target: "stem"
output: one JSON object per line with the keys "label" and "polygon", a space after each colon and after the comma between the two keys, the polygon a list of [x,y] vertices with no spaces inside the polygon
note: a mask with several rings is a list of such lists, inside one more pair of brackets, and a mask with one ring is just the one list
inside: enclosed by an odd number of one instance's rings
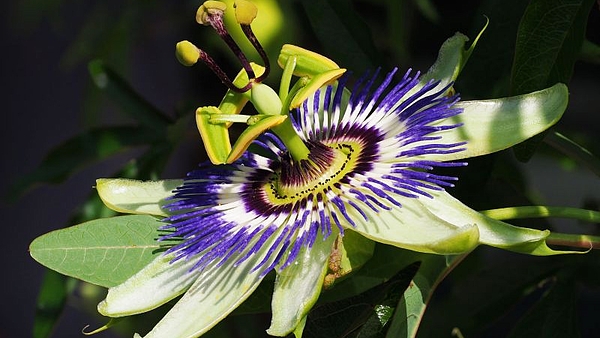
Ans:
{"label": "stem", "polygon": [[504,220],[528,218],[543,218],[552,217],[576,219],[578,220],[595,223],[600,223],[600,212],[591,210],[567,207],[532,206],[524,206],[522,207],[512,207],[495,209],[480,211],[483,214],[491,218],[499,220]]}
{"label": "stem", "polygon": [[[289,93],[292,76],[297,63],[297,59],[295,56],[291,56],[287,61],[284,68],[280,84],[279,92],[279,96],[282,102],[286,102]],[[284,106],[284,109],[288,109],[289,104]]]}
{"label": "stem", "polygon": [[600,236],[596,236],[575,234],[551,233],[546,239],[546,243],[555,245],[566,246],[581,248],[589,250],[594,249],[600,249]]}
{"label": "stem", "polygon": [[[491,218],[499,220],[504,220],[528,218],[542,218],[553,217],[574,219],[594,223],[600,223],[600,212],[596,211],[567,207],[529,206],[522,207],[513,207],[494,209],[481,211],[481,213]],[[552,232],[546,239],[547,244],[582,248],[587,250],[600,248],[600,237],[588,235],[556,233]]]}
{"label": "stem", "polygon": [[296,161],[307,159],[310,152],[308,148],[304,142],[296,132],[291,123],[291,121],[288,117],[282,124],[272,128],[272,130],[281,140],[285,145],[291,156]]}

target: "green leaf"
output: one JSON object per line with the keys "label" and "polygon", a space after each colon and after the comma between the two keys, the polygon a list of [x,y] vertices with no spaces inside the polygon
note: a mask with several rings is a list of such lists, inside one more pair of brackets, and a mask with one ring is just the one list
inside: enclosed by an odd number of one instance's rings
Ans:
{"label": "green leaf", "polygon": [[68,296],[74,287],[74,280],[51,270],[46,270],[42,282],[39,292],[36,306],[36,310],[33,328],[33,338],[45,338],[50,336],[56,323],[62,312]]}
{"label": "green leaf", "polygon": [[579,326],[578,328],[579,318],[575,310],[577,305],[576,286],[573,276],[567,275],[571,269],[565,269],[549,282],[553,283],[550,289],[544,294],[542,299],[520,320],[509,336],[511,338],[521,338],[537,336],[540,337],[580,337]]}
{"label": "green leaf", "polygon": [[[540,89],[558,82],[569,83],[575,62],[579,57],[582,45],[589,12],[594,0],[533,0],[529,4],[520,23],[517,38],[511,80],[512,94],[521,94]],[[515,155],[524,162],[530,158],[543,138],[542,134],[541,136],[536,137],[515,149]]]}
{"label": "green leaf", "polygon": [[557,82],[568,83],[572,74],[574,63],[577,59],[582,46],[588,14],[594,0],[534,0],[529,3],[520,23],[515,50],[515,58],[513,66],[511,82],[513,94],[520,94],[540,89]]}
{"label": "green leaf", "polygon": [[[309,314],[306,327],[304,331],[304,337],[346,337],[354,333],[361,337],[381,337],[389,325],[390,313],[398,302],[404,291],[407,287],[418,266],[418,262],[407,266],[385,282],[375,286],[362,293],[355,296],[318,306]],[[409,257],[415,258],[413,254],[407,251]],[[396,259],[386,256],[387,261]],[[334,288],[331,292],[340,292]]]}
{"label": "green leaf", "polygon": [[18,179],[11,188],[9,196],[16,199],[22,193],[37,183],[60,183],[84,165],[91,162],[104,159],[119,152],[127,150],[129,147],[142,145],[153,141],[157,138],[154,133],[135,127],[109,127],[91,130],[68,140],[51,151],[35,171]]}
{"label": "green leaf", "polygon": [[406,289],[402,298],[397,308],[392,322],[386,337],[394,338],[415,337],[429,301],[437,286],[450,271],[464,256],[423,255],[420,268],[413,278],[410,286]]}
{"label": "green leaf", "polygon": [[146,100],[139,94],[122,78],[113,70],[100,60],[93,60],[88,66],[90,74],[97,87],[105,91],[107,95],[117,103],[126,114],[137,120],[140,124],[157,132],[164,133],[170,121],[166,116]]}
{"label": "green leaf", "polygon": [[105,287],[111,287],[121,283],[144,267],[156,256],[155,251],[161,248],[156,240],[158,235],[157,229],[160,225],[156,218],[144,215],[133,215],[94,220],[67,228],[54,231],[36,238],[30,245],[30,255],[41,264],[62,274]]}

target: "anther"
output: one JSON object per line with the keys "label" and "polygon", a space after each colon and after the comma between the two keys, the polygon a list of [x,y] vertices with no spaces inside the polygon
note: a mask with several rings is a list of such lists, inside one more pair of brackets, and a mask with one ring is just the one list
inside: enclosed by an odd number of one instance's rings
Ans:
{"label": "anther", "polygon": [[239,60],[251,81],[256,78],[254,72],[247,58],[240,48],[230,35],[225,27],[223,17],[226,6],[223,2],[217,1],[207,1],[197,9],[196,20],[199,24],[206,25],[210,25],[226,43]]}
{"label": "anther", "polygon": [[239,23],[242,30],[245,35],[259,54],[265,66],[265,70],[263,74],[256,79],[256,82],[260,83],[269,75],[270,69],[270,63],[266,52],[254,34],[250,26],[253,20],[256,18],[258,10],[254,4],[247,0],[236,0],[234,3],[236,21]]}

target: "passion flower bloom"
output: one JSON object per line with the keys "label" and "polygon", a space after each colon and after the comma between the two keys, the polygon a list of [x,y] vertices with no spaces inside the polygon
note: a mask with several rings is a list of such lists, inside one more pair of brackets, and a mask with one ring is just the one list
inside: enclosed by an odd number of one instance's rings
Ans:
{"label": "passion flower bloom", "polygon": [[[177,45],[180,61],[189,66],[202,59],[230,90],[220,106],[199,108],[196,121],[211,159],[182,180],[147,182],[118,179],[98,179],[97,192],[108,207],[121,212],[163,216],[158,240],[168,249],[155,255],[152,262],[120,284],[109,288],[106,298],[98,306],[99,313],[114,318],[146,312],[182,296],[146,337],[197,337],[210,329],[248,298],[268,273],[276,272],[269,335],[281,336],[300,331],[325,282],[329,260],[350,232],[366,239],[424,253],[461,254],[483,244],[534,255],[559,254],[545,244],[549,232],[511,226],[470,209],[445,191],[457,178],[434,173],[435,168],[467,165],[461,160],[502,150],[536,135],[555,123],[565,110],[568,96],[566,86],[559,84],[545,90],[511,98],[462,102],[451,86],[471,51],[463,49],[467,37],[458,34],[443,45],[437,63],[423,76],[409,70],[399,77],[396,69],[384,76],[368,75],[349,86],[349,77],[338,78],[344,72],[333,61],[289,44],[283,48],[279,62],[285,70],[279,95],[261,82],[268,73],[268,59],[248,26],[256,12],[238,18],[243,31],[262,57],[267,69],[260,69],[248,63],[222,25],[223,4],[209,0],[199,12],[199,22],[212,25],[236,53],[246,74],[231,81],[206,53],[187,42]],[[223,145],[229,123],[242,121],[249,126],[234,146]],[[238,115],[249,100],[260,114],[253,117]],[[302,78],[299,86],[289,87],[291,73]],[[237,1],[238,8],[246,8],[247,2]]]}
{"label": "passion flower bloom", "polygon": [[[398,81],[394,81],[395,70],[387,75],[381,85],[374,85],[376,76],[357,82],[348,98],[346,80],[319,90],[290,116],[297,134],[309,149],[308,158],[298,161],[293,159],[284,145],[275,135],[267,134],[255,142],[257,148],[228,165],[203,164],[187,176],[166,202],[162,240],[176,243],[144,269],[122,284],[111,289],[98,309],[104,316],[117,317],[148,311],[184,293],[182,297],[147,336],[200,336],[232,311],[252,293],[267,273],[273,270],[278,274],[273,301],[273,319],[269,334],[285,337],[301,323],[321,290],[334,240],[349,229],[375,241],[421,252],[444,254],[464,253],[481,244],[537,255],[555,254],[544,242],[549,232],[515,227],[486,217],[469,208],[444,191],[456,178],[431,173],[432,168],[466,165],[458,160],[500,150],[540,132],[555,121],[544,120],[548,110],[564,110],[566,88],[562,85],[524,96],[498,100],[460,102],[458,95],[448,95],[449,87],[437,81],[421,82],[417,73],[408,72]],[[107,204],[122,212],[115,190],[145,190],[146,182],[99,180],[97,189]]]}

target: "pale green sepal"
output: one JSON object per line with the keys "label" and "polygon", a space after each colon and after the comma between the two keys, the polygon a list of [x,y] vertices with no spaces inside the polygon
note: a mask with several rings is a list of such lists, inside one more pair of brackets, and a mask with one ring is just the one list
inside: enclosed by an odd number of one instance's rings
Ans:
{"label": "pale green sepal", "polygon": [[306,324],[307,316],[306,316],[302,318],[302,319],[295,329],[293,333],[295,338],[301,338],[303,334],[304,329]]}
{"label": "pale green sepal", "polygon": [[[210,266],[201,271],[196,271],[188,274],[195,276],[196,281],[173,307],[145,337],[150,338],[176,337],[181,338],[190,337],[198,337],[206,332],[223,319],[243,302],[259,285],[262,278],[259,271],[251,271],[264,257],[265,251],[257,254],[236,266],[231,262],[235,261],[235,256],[220,267]],[[267,248],[271,243],[265,243]]]}
{"label": "pale green sepal", "polygon": [[324,240],[322,236],[318,236],[312,248],[302,250],[295,262],[277,274],[272,301],[272,316],[271,325],[267,331],[268,335],[284,337],[293,332],[302,321],[317,300],[327,271],[329,257],[335,240],[337,236],[337,232],[331,234]]}
{"label": "pale green sepal", "polygon": [[[402,207],[392,207],[388,210],[373,211],[369,206],[365,205],[361,208],[368,218],[367,220],[351,206],[347,206],[349,217],[355,221],[355,226],[347,226],[367,237],[378,242],[420,252],[442,254],[458,254],[470,251],[479,244],[479,229],[471,219],[466,218],[457,224],[449,222],[442,217],[431,212],[428,207],[432,199],[427,197],[413,198],[407,198],[398,195],[397,200],[402,200]],[[354,202],[358,204],[359,200]]]}
{"label": "pale green sepal", "polygon": [[102,326],[98,328],[91,331],[86,331],[89,326],[89,325],[85,327],[81,331],[83,335],[90,336],[104,331],[110,328],[119,323],[119,322],[123,320],[123,318],[110,318],[109,322]]}
{"label": "pale green sepal", "polygon": [[569,251],[553,250],[547,246],[545,240],[551,232],[547,230],[540,230],[514,226],[488,217],[470,208],[444,191],[439,191],[430,193],[435,197],[424,202],[430,213],[445,220],[450,223],[459,225],[467,223],[476,225],[479,229],[480,239],[480,243],[512,251],[534,255],[542,256],[571,253],[582,253],[578,251]]}
{"label": "pale green sepal", "polygon": [[448,161],[484,155],[499,151],[508,148],[544,131],[556,123],[562,116],[567,106],[568,100],[568,88],[563,84],[557,84],[549,88],[527,94],[512,97],[497,99],[459,102],[453,107],[464,109],[462,113],[449,120],[439,121],[437,125],[461,124],[463,126],[431,134],[431,136],[441,136],[445,144],[467,142],[464,146],[466,150],[448,154],[429,154],[420,156],[419,159]]}
{"label": "pale green sepal", "polygon": [[103,301],[98,304],[98,312],[105,316],[112,317],[121,317],[150,311],[180,295],[196,280],[197,274],[190,271],[199,258],[188,260],[184,259],[172,262],[173,255],[160,255],[143,269],[120,285],[110,288],[106,297]]}
{"label": "pale green sepal", "polygon": [[184,182],[180,180],[144,181],[128,179],[116,179],[102,178],[96,180],[96,188],[100,198],[107,207],[118,212],[133,214],[146,214],[160,216],[168,216],[161,207],[166,204],[165,199],[173,195],[172,191]]}
{"label": "pale green sepal", "polygon": [[425,84],[431,80],[437,80],[441,81],[441,86],[447,85],[456,80],[469,58],[481,36],[488,26],[489,20],[488,20],[471,45],[468,49],[465,49],[465,45],[469,38],[463,34],[458,32],[452,37],[446,40],[442,45],[435,63],[430,68],[423,76],[420,81],[421,85]]}

